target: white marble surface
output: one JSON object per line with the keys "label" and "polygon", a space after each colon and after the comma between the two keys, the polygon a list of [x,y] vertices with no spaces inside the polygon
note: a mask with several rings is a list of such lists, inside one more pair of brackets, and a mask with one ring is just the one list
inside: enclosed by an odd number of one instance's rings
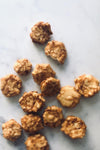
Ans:
{"label": "white marble surface", "polygon": [[[73,81],[75,77],[84,73],[92,74],[100,80],[100,72],[99,68],[100,62],[100,0],[8,0],[0,0],[0,78],[7,74],[12,73],[16,74],[13,69],[13,65],[16,60],[20,58],[27,58],[33,63],[33,68],[38,63],[50,63],[53,68],[57,74],[57,78],[61,80],[61,86],[70,85],[74,85]],[[87,133],[83,140],[72,140],[67,136],[60,132],[59,128],[54,129],[46,128],[41,132],[47,137],[50,145],[50,150],[100,150],[100,94],[96,94],[93,98],[89,99],[82,98],[79,104],[75,108],[71,109],[64,108],[63,110],[65,118],[68,114],[75,115],[80,117],[86,122],[87,128]],[[40,91],[39,86],[36,85],[33,80],[31,74],[25,77],[21,77],[23,84],[23,89],[21,94],[12,98],[7,98],[0,93],[0,150],[25,150],[24,142],[27,136],[24,132],[21,139],[14,143],[9,142],[3,138],[2,133],[1,126],[3,122],[13,118],[17,120],[20,124],[20,119],[25,113],[21,109],[18,103],[18,98],[22,95],[24,91],[36,90]],[[44,46],[40,46],[36,44],[33,44],[29,36],[30,30],[33,24],[39,21],[47,21],[51,23],[53,33],[54,33],[52,37],[53,39],[64,42],[68,51],[68,56],[66,61],[64,65],[60,65],[54,61],[44,55]],[[57,102],[56,97],[52,97],[47,99],[46,105],[52,105],[54,104],[61,107],[61,105]]]}

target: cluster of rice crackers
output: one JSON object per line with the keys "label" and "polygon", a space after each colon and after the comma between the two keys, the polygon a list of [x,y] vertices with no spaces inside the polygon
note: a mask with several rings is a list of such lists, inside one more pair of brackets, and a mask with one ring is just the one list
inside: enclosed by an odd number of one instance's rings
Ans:
{"label": "cluster of rice crackers", "polygon": [[[2,125],[3,135],[5,138],[11,141],[15,141],[21,136],[22,130],[22,129],[31,134],[31,136],[29,136],[25,142],[27,150],[49,150],[49,145],[47,140],[44,136],[40,134],[36,134],[38,130],[42,130],[45,126],[47,126],[51,128],[55,128],[59,126],[61,126],[61,131],[68,135],[73,139],[79,138],[83,138],[85,135],[86,131],[86,127],[85,122],[78,117],[74,116],[67,116],[65,120],[64,118],[62,110],[62,109],[56,106],[48,106],[45,110],[42,116],[44,116],[42,118],[38,115],[36,113],[41,111],[41,110],[44,106],[46,101],[44,97],[48,96],[52,96],[56,94],[57,94],[57,99],[63,107],[74,107],[79,103],[81,96],[88,97],[90,97],[97,93],[100,89],[99,82],[96,78],[91,75],[88,75],[84,74],[80,76],[74,80],[75,84],[75,87],[67,85],[68,86],[61,87],[60,84],[60,80],[56,79],[55,77],[56,73],[49,64],[37,64],[34,69],[32,73],[33,78],[36,83],[40,85],[41,93],[36,92],[38,91],[33,91],[25,92],[19,100],[20,105],[24,112],[28,113],[27,114],[21,118],[21,125],[18,123],[13,119],[12,119],[8,121]],[[2,92],[5,96],[10,97],[17,95],[20,93],[22,87],[22,83],[21,79],[17,76],[13,74],[9,74],[1,79],[0,87]],[[49,23],[39,22],[32,27],[30,35],[32,41],[37,43],[42,44],[46,43],[50,38],[51,33],[52,35],[51,27]],[[63,64],[67,56],[65,45],[61,42],[55,41],[53,40],[48,42],[45,48],[45,54],[55,60],[62,64]],[[14,70],[20,75],[27,75],[32,69],[32,65],[30,61],[26,59],[18,59],[14,65]]]}

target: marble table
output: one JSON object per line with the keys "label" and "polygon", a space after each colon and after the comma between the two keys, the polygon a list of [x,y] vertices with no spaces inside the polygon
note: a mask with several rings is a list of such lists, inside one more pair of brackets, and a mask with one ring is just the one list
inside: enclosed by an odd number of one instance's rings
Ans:
{"label": "marble table", "polygon": [[[0,0],[0,59],[0,78],[7,74],[12,73],[16,74],[13,69],[13,66],[16,60],[20,58],[27,58],[33,63],[33,69],[35,65],[39,63],[49,63],[56,72],[57,73],[57,77],[61,82],[61,86],[70,85],[74,85],[74,78],[84,73],[90,74],[94,75],[97,79],[100,79],[100,72],[99,68],[100,62],[100,1],[98,0],[48,0],[50,1],[44,0]],[[54,129],[46,128],[41,131],[47,138],[49,142],[50,146],[50,150],[100,150],[100,93],[91,98],[81,98],[80,103],[76,107],[72,109],[64,108],[59,104],[55,97],[46,98],[46,106],[51,105],[56,105],[63,108],[64,116],[71,115],[75,115],[81,117],[86,123],[87,127],[87,131],[86,135],[83,139],[79,140],[73,140],[68,137],[61,132],[59,128]],[[20,124],[20,118],[25,114],[20,107],[18,101],[22,94],[26,91],[36,90],[40,92],[39,86],[34,82],[30,73],[27,77],[21,77],[23,84],[23,88],[21,94],[17,96],[11,98],[7,98],[0,93],[0,150],[25,150],[24,142],[27,138],[27,134],[24,131],[22,137],[18,141],[14,143],[10,142],[3,138],[2,133],[1,127],[2,123],[12,118],[16,119]],[[64,42],[67,49],[68,55],[64,65],[60,65],[56,62],[44,55],[44,47],[37,44],[33,44],[29,36],[31,27],[38,21],[45,21],[50,23],[52,27],[53,34],[52,39]]]}

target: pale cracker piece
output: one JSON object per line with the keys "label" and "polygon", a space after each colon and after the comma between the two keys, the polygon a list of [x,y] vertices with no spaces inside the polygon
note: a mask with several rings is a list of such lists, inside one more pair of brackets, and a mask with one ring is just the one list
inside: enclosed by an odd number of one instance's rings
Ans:
{"label": "pale cracker piece", "polygon": [[62,42],[51,40],[53,41],[48,42],[47,46],[45,48],[45,53],[46,55],[51,57],[52,59],[56,60],[60,63],[63,64],[67,56],[67,52],[65,46]]}
{"label": "pale cracker piece", "polygon": [[75,88],[76,87],[69,86],[65,86],[61,88],[60,92],[57,97],[58,101],[60,102],[62,106],[67,107],[74,107],[79,103],[81,95],[79,94]]}

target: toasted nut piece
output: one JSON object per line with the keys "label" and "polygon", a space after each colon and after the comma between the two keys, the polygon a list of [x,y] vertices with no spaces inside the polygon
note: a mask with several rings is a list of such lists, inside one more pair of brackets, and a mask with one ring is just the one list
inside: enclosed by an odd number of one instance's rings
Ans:
{"label": "toasted nut piece", "polygon": [[22,130],[20,124],[18,123],[13,119],[10,120],[3,124],[2,125],[3,137],[11,141],[16,141],[21,135]]}
{"label": "toasted nut piece", "polygon": [[42,122],[41,117],[37,115],[29,114],[30,115],[26,115],[21,118],[21,120],[22,128],[26,131],[30,133],[33,133],[38,131],[42,129],[43,129],[43,125]]}
{"label": "toasted nut piece", "polygon": [[43,114],[44,125],[47,126],[54,128],[55,127],[59,127],[57,126],[61,125],[62,122],[64,118],[63,115],[62,109],[56,106],[50,106],[52,107],[48,106],[45,110],[45,112]]}
{"label": "toasted nut piece", "polygon": [[31,31],[30,36],[32,40],[32,41],[40,44],[44,44],[46,42],[50,39],[50,35],[52,34],[51,27],[49,23],[39,22],[35,24],[31,29],[32,33]]}
{"label": "toasted nut piece", "polygon": [[46,55],[51,57],[52,59],[56,60],[60,63],[63,64],[67,56],[67,52],[65,47],[63,43],[61,42],[56,41],[52,40],[53,41],[48,42],[47,46],[45,48],[45,53]]}
{"label": "toasted nut piece", "polygon": [[71,86],[65,86],[61,88],[60,92],[57,97],[58,101],[60,102],[62,106],[67,107],[74,107],[79,103],[80,99],[80,97],[81,95],[77,92],[75,88]]}
{"label": "toasted nut piece", "polygon": [[26,141],[25,143],[26,147],[27,150],[49,150],[49,146],[48,142],[45,137],[46,136],[44,136],[40,134],[37,134],[33,136],[29,136]]}
{"label": "toasted nut piece", "polygon": [[78,92],[85,97],[90,97],[99,92],[100,90],[99,82],[96,78],[91,75],[88,75],[84,74],[80,76],[74,80],[75,84],[75,87]]}
{"label": "toasted nut piece", "polygon": [[41,89],[42,95],[47,96],[51,96],[57,94],[60,90],[60,80],[56,79],[52,77],[50,77],[45,80],[41,82]]}
{"label": "toasted nut piece", "polygon": [[28,74],[31,70],[32,69],[32,65],[28,59],[19,59],[19,61],[18,59],[14,65],[14,70],[20,75],[24,75]]}
{"label": "toasted nut piece", "polygon": [[56,73],[55,73],[49,64],[37,64],[35,68],[32,73],[32,75],[34,79],[34,81],[38,84],[39,84],[44,80],[49,77],[54,77]]}
{"label": "toasted nut piece", "polygon": [[44,106],[45,100],[41,95],[42,94],[40,94],[36,91],[32,91],[28,92],[25,92],[21,98],[19,100],[20,105],[25,112],[36,112],[42,108]]}
{"label": "toasted nut piece", "polygon": [[1,77],[1,82],[0,87],[3,94],[8,97],[14,96],[19,94],[20,92],[21,86],[22,88],[22,83],[21,79],[17,76],[12,74],[10,74],[6,76],[2,78]]}
{"label": "toasted nut piece", "polygon": [[83,138],[85,136],[86,130],[86,126],[84,122],[85,121],[83,121],[78,117],[72,116],[68,116],[62,124],[61,131],[62,131],[66,134],[68,135],[73,139],[79,138]]}

